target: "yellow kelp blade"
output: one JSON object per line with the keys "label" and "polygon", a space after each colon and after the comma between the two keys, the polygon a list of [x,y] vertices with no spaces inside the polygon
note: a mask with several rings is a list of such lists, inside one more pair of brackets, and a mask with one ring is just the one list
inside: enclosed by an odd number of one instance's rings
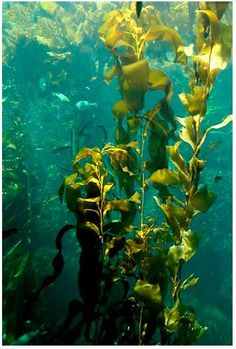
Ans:
{"label": "yellow kelp blade", "polygon": [[233,120],[233,115],[231,114],[229,115],[220,123],[212,126],[208,128],[207,129],[204,133],[198,146],[199,151],[206,138],[208,132],[212,130],[213,129],[219,129],[226,126],[227,125]]}
{"label": "yellow kelp blade", "polygon": [[183,41],[181,37],[178,33],[178,32],[171,28],[167,26],[160,24],[158,25],[152,26],[144,36],[145,41],[152,41],[156,40],[165,41],[169,42],[176,51],[178,47],[183,45]]}
{"label": "yellow kelp blade", "polygon": [[147,88],[149,76],[149,68],[148,63],[146,59],[127,65],[122,66],[122,71],[126,80],[131,88],[139,89],[140,90],[144,90]]}
{"label": "yellow kelp blade", "polygon": [[179,177],[177,172],[173,170],[167,169],[162,169],[155,171],[149,178],[149,179],[153,184],[157,184],[170,185],[177,184],[179,181]]}
{"label": "yellow kelp blade", "polygon": [[207,187],[205,186],[201,188],[190,197],[188,206],[191,210],[192,208],[195,210],[202,212],[206,212],[211,206],[214,202],[216,198],[216,195],[213,193],[208,191]]}

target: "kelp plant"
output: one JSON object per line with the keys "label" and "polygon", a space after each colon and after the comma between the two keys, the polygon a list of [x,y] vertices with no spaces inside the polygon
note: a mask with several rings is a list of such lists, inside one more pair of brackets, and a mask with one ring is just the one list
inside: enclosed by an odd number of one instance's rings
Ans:
{"label": "kelp plant", "polygon": [[[118,77],[121,99],[113,105],[112,110],[117,123],[115,134],[116,145],[107,144],[102,148],[82,148],[75,157],[73,164],[75,173],[66,178],[59,191],[62,201],[63,195],[69,209],[77,215],[77,226],[65,226],[58,234],[56,241],[58,253],[53,262],[54,274],[46,279],[32,299],[36,296],[61,273],[63,266],[62,245],[61,240],[66,230],[75,229],[81,249],[78,277],[80,300],[71,300],[67,317],[62,325],[62,342],[68,343],[115,344],[193,344],[203,335],[207,328],[200,325],[191,306],[183,303],[181,299],[182,291],[197,284],[198,278],[191,274],[184,279],[181,275],[184,266],[197,252],[198,236],[191,228],[191,222],[195,216],[208,210],[215,200],[215,196],[199,179],[207,162],[200,156],[202,147],[209,132],[227,125],[233,119],[230,114],[219,124],[202,129],[207,114],[207,102],[218,72],[226,67],[231,55],[231,27],[221,21],[228,3],[199,3],[197,14],[198,23],[195,52],[186,46],[177,31],[162,23],[157,10],[152,6],[143,6],[141,16],[137,19],[134,4],[123,10],[115,10],[105,15],[103,23],[99,30],[99,36],[114,58],[114,65],[105,75],[105,80],[108,84],[114,75]],[[160,70],[150,67],[144,52],[149,41],[166,41],[174,52],[176,64],[182,64],[189,77],[189,93],[182,92],[179,97],[187,112],[187,117],[175,117],[170,104],[173,91],[173,86],[167,75]],[[147,190],[157,190],[153,200],[165,215],[165,221],[158,225],[157,218],[145,214],[145,200]],[[148,90],[163,90],[165,95],[149,111],[144,111],[144,98]],[[180,154],[183,147],[189,147],[187,155]],[[180,133],[176,135],[178,122],[181,126]]]}

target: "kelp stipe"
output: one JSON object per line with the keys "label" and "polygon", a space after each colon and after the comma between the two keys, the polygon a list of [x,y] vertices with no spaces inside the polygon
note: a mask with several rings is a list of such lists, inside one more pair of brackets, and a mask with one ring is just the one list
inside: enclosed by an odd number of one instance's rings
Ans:
{"label": "kelp stipe", "polygon": [[[115,134],[116,146],[107,143],[103,148],[82,148],[75,157],[73,165],[75,173],[66,178],[60,189],[60,197],[66,201],[68,207],[77,217],[76,235],[81,247],[78,286],[82,302],[76,300],[70,301],[68,315],[63,325],[62,342],[81,344],[155,344],[170,345],[194,344],[207,330],[199,324],[192,306],[183,304],[181,297],[182,291],[197,284],[198,278],[191,273],[183,280],[181,276],[184,265],[196,254],[198,245],[198,236],[191,228],[191,222],[194,216],[208,210],[215,200],[215,195],[200,180],[200,175],[207,163],[200,157],[201,149],[208,133],[213,129],[225,126],[233,119],[230,115],[220,123],[202,131],[201,126],[205,120],[208,98],[218,72],[226,67],[230,57],[230,28],[220,22],[227,4],[199,2],[196,53],[185,47],[183,40],[175,30],[162,23],[156,9],[149,5],[143,7],[141,17],[137,18],[134,5],[124,10],[115,10],[105,15],[103,24],[98,34],[114,57],[115,65],[104,75],[107,84],[114,75],[118,77],[121,99],[113,105],[112,110],[117,123]],[[190,92],[181,94],[180,99],[189,114],[183,118],[175,117],[170,104],[173,91],[172,83],[163,71],[151,68],[144,54],[147,41],[168,41],[174,51],[176,64],[182,64],[189,77]],[[152,187],[157,190],[154,201],[164,214],[166,221],[160,224],[156,218],[146,214],[145,205],[146,190]],[[145,94],[149,90],[163,90],[165,95],[150,111],[143,112]],[[189,158],[181,154],[181,146],[186,143],[190,148]],[[178,137],[177,133],[177,122],[182,126]],[[83,315],[77,320],[77,314]]]}

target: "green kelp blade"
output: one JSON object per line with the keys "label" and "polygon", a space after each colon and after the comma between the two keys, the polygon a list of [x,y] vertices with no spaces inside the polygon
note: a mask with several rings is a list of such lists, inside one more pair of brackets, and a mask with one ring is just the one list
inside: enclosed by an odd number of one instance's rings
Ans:
{"label": "green kelp blade", "polygon": [[216,199],[216,194],[208,191],[207,186],[204,186],[201,188],[190,197],[189,204],[188,206],[191,208],[192,207],[196,210],[198,211],[205,212],[210,208]]}
{"label": "green kelp blade", "polygon": [[159,284],[154,285],[150,284],[146,281],[139,279],[136,283],[134,290],[136,297],[141,301],[148,306],[155,306],[162,307],[162,297],[160,288]]}
{"label": "green kelp blade", "polygon": [[181,230],[182,241],[180,245],[173,245],[169,248],[167,261],[166,265],[173,276],[177,271],[181,260],[186,261],[190,260],[194,255],[196,252],[198,244],[198,239],[196,234],[189,229],[188,231]]}
{"label": "green kelp blade", "polygon": [[179,176],[177,172],[173,170],[167,169],[162,169],[155,171],[149,178],[149,179],[153,184],[157,184],[170,185],[177,184],[179,181]]}

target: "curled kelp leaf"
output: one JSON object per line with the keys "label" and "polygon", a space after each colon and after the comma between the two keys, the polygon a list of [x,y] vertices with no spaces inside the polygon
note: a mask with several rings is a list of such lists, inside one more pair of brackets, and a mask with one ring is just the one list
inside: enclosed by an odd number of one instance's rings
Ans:
{"label": "curled kelp leaf", "polygon": [[170,100],[173,94],[173,87],[171,82],[166,74],[161,71],[157,69],[150,69],[148,84],[149,84],[149,89],[152,90],[156,90],[160,89],[164,91],[166,94],[166,100],[169,104],[170,102]]}
{"label": "curled kelp leaf", "polygon": [[178,245],[174,245],[169,248],[168,256],[166,264],[172,275],[174,275],[178,269],[179,266],[181,262],[181,260],[186,261],[190,260],[195,254],[197,249],[198,244],[198,240],[197,236],[193,231],[189,229],[188,231],[182,230],[181,231],[181,243]]}
{"label": "curled kelp leaf", "polygon": [[206,113],[206,109],[207,93],[205,86],[195,86],[193,89],[193,93],[191,94],[180,93],[179,97],[182,103],[188,111],[192,116],[199,114],[203,115]]}
{"label": "curled kelp leaf", "polygon": [[116,102],[115,102],[112,107],[112,111],[116,119],[121,120],[127,115],[129,111],[128,106],[126,102],[127,101],[121,100]]}
{"label": "curled kelp leaf", "polygon": [[158,206],[159,206],[166,217],[167,222],[172,229],[176,239],[178,242],[180,239],[180,234],[181,228],[184,228],[188,219],[188,214],[185,208],[180,206],[174,205],[171,200],[170,198],[166,200],[166,203],[161,203],[158,197],[154,196],[153,197],[154,199]]}
{"label": "curled kelp leaf", "polygon": [[216,198],[216,195],[208,190],[207,187],[208,186],[204,186],[201,188],[192,195],[189,200],[188,207],[189,209],[193,208],[193,209],[201,212],[205,212],[211,207],[214,202]]}
{"label": "curled kelp leaf", "polygon": [[172,46],[175,51],[179,46],[183,45],[183,41],[181,37],[176,30],[172,29],[172,28],[165,25],[159,24],[152,26],[144,36],[145,40],[148,41],[152,41],[157,40],[169,42]]}
{"label": "curled kelp leaf", "polygon": [[180,138],[185,142],[189,144],[193,150],[195,149],[196,145],[196,118],[200,116],[188,116],[190,117],[182,118],[176,117],[176,120],[183,126],[180,133]]}
{"label": "curled kelp leaf", "polygon": [[139,300],[149,307],[160,308],[163,306],[161,293],[160,286],[159,284],[154,285],[150,284],[146,281],[139,279],[136,283],[134,290],[135,295],[137,298]]}
{"label": "curled kelp leaf", "polygon": [[101,156],[99,148],[94,148],[92,149],[84,147],[78,152],[74,160],[73,165],[74,169],[78,171],[79,173],[80,166],[79,168],[78,162],[83,159],[91,156],[94,163],[96,164],[100,164]]}
{"label": "curled kelp leaf", "polygon": [[168,155],[175,166],[177,170],[178,176],[181,184],[182,182],[185,187],[187,189],[190,183],[190,177],[187,166],[184,161],[184,160],[179,151],[179,147],[181,143],[180,141],[178,142],[177,142],[172,146],[166,146],[166,150]]}

